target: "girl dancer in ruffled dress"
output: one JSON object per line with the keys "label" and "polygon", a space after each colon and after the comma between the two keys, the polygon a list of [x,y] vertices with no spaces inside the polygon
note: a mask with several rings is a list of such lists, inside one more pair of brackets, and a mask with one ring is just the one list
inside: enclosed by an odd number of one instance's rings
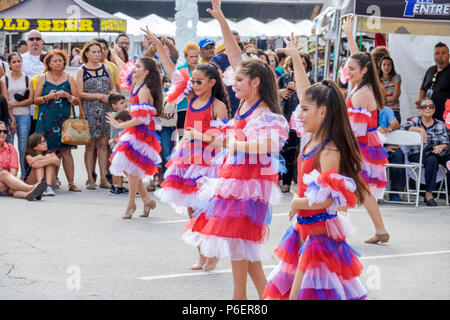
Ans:
{"label": "girl dancer in ruffled dress", "polygon": [[232,130],[226,134],[227,140],[215,139],[213,144],[227,147],[228,151],[223,164],[219,171],[219,178],[204,184],[201,189],[201,193],[210,191],[212,195],[204,207],[196,211],[193,218],[187,225],[184,237],[185,241],[195,246],[200,246],[201,253],[207,257],[230,258],[232,266],[234,285],[233,299],[247,299],[246,291],[247,275],[249,274],[261,298],[267,281],[261,264],[263,245],[269,234],[269,225],[271,221],[271,205],[281,199],[281,192],[277,184],[279,152],[288,138],[288,124],[281,112],[278,99],[276,82],[273,72],[268,64],[258,60],[249,60],[242,62],[242,56],[238,45],[232,34],[220,8],[220,1],[214,0],[213,10],[209,9],[209,13],[218,20],[221,26],[228,57],[236,75],[234,87],[237,96],[243,101],[236,113]]}
{"label": "girl dancer in ruffled dress", "polygon": [[[173,81],[173,85],[168,94],[168,103],[177,102],[187,97],[189,104],[186,116],[183,141],[177,147],[175,152],[167,164],[167,170],[160,190],[155,193],[162,201],[172,205],[179,211],[181,207],[187,208],[190,219],[200,202],[198,195],[198,181],[202,178],[217,178],[217,169],[216,158],[220,153],[209,146],[210,140],[204,139],[203,135],[194,136],[194,132],[206,133],[211,136],[220,134],[220,128],[225,126],[230,113],[230,108],[224,85],[218,67],[211,63],[205,63],[197,65],[190,78],[187,73],[180,73],[175,67],[165,50],[160,40],[147,29],[143,30],[150,42],[155,43],[164,68]],[[190,268],[194,270],[200,270],[211,271],[217,264],[218,259],[208,259],[200,254],[199,261]]]}
{"label": "girl dancer in ruffled dress", "polygon": [[297,88],[301,98],[301,110],[299,116],[304,131],[311,134],[311,138],[303,150],[298,161],[298,195],[293,193],[294,197],[291,203],[290,218],[296,217],[296,223],[288,229],[275,251],[281,262],[270,275],[264,294],[264,299],[365,299],[367,293],[359,279],[363,267],[357,257],[357,253],[347,244],[346,239],[351,230],[346,218],[336,212],[345,208],[354,206],[357,200],[363,201],[369,192],[360,176],[362,160],[359,153],[358,144],[350,125],[344,100],[336,84],[329,79],[310,87],[299,56],[295,40],[286,43],[288,48],[286,52],[293,57]]}
{"label": "girl dancer in ruffled dress", "polygon": [[389,242],[390,236],[385,227],[377,201],[383,198],[385,188],[387,184],[387,180],[384,165],[388,163],[387,154],[383,147],[377,132],[378,120],[378,109],[385,105],[384,100],[385,95],[380,81],[376,71],[375,63],[370,53],[360,53],[357,45],[352,33],[353,19],[349,17],[344,21],[343,28],[348,38],[351,55],[345,66],[348,70],[348,77],[352,84],[353,88],[346,101],[348,112],[353,130],[357,138],[363,161],[361,176],[364,181],[372,193],[365,200],[364,205],[375,227],[375,235],[364,242],[374,244],[379,242],[384,243]]}
{"label": "girl dancer in ruffled dress", "polygon": [[110,160],[111,164],[110,169],[112,175],[117,176],[128,175],[129,191],[129,197],[127,209],[122,217],[124,219],[131,219],[136,209],[135,199],[137,191],[144,203],[144,208],[141,217],[148,217],[150,211],[156,207],[156,202],[151,198],[146,189],[144,183],[150,181],[157,172],[161,159],[159,155],[161,150],[159,139],[156,133],[160,126],[158,116],[162,111],[163,100],[161,79],[156,60],[148,57],[141,57],[135,63],[131,61],[125,65],[121,65],[120,86],[127,90],[131,90],[130,97],[131,120],[119,124],[110,113],[107,117],[107,122],[117,129],[125,129],[118,138],[118,143],[114,148]]}

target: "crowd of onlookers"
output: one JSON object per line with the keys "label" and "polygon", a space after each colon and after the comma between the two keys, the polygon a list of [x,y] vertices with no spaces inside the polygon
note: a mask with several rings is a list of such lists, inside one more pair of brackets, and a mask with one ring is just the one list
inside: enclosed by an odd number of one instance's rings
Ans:
{"label": "crowd of onlookers", "polygon": [[[43,52],[44,39],[39,31],[33,30],[27,34],[27,40],[17,43],[17,50],[0,61],[0,193],[33,200],[55,195],[54,190],[60,187],[62,174],[59,170],[62,164],[70,192],[80,192],[81,188],[74,183],[75,169],[72,151],[75,147],[61,142],[62,123],[69,118],[72,108],[81,104],[89,126],[92,142],[86,146],[84,157],[86,172],[86,189],[91,190],[99,188],[109,189],[112,194],[127,193],[123,177],[114,177],[109,174],[109,157],[119,132],[107,124],[106,117],[111,111],[118,121],[127,121],[130,117],[128,112],[129,94],[119,87],[119,59],[125,63],[139,57],[129,55],[130,39],[126,34],[119,34],[112,49],[104,39],[94,39],[86,43],[83,48],[73,48],[70,57],[64,50],[56,49],[47,53]],[[436,205],[432,192],[436,190],[438,166],[448,167],[449,153],[449,137],[444,118],[445,105],[450,96],[449,47],[443,43],[437,43],[434,49],[435,65],[428,69],[419,90],[416,104],[420,115],[411,119],[401,119],[400,97],[402,77],[396,72],[394,62],[386,47],[377,47],[371,52],[378,69],[379,78],[385,89],[386,105],[380,108],[378,124],[380,135],[396,130],[418,131],[422,136],[424,144],[423,162],[425,173],[425,202],[431,206]],[[260,50],[254,44],[241,42],[238,33],[234,32],[243,54],[252,59],[260,59],[269,64],[277,78],[281,103],[285,117],[289,121],[299,102],[294,80],[292,59],[281,52]],[[182,53],[186,62],[177,69],[186,69],[191,73],[197,64],[209,62],[216,64],[222,72],[227,89],[233,116],[239,105],[239,101],[235,96],[229,71],[230,65],[223,42],[204,39],[197,43],[191,42],[186,45]],[[146,188],[153,192],[162,181],[165,167],[177,139],[181,137],[188,105],[185,99],[178,104],[165,103],[161,119],[162,128],[159,132],[162,148],[161,154],[163,161],[159,175]],[[283,192],[289,192],[291,184],[296,181],[296,165],[300,147],[300,139],[293,129],[281,153],[285,160],[287,171],[280,176],[280,185]],[[419,162],[418,148],[411,148],[405,156],[404,148],[392,145],[385,145],[391,163]],[[396,191],[404,190],[406,183],[404,169],[390,168],[390,189]],[[174,64],[180,58],[173,39],[160,37]],[[154,44],[145,39],[142,43],[142,56],[148,56],[160,61]],[[311,72],[314,63],[308,54],[300,53],[306,71]],[[170,87],[170,81],[161,66],[163,87],[165,93]],[[73,76],[66,71],[66,66],[79,67],[77,74]],[[400,195],[391,193],[388,199],[401,202]],[[47,186],[45,190],[41,190],[40,183],[45,180]],[[13,147],[17,138],[17,150]]]}

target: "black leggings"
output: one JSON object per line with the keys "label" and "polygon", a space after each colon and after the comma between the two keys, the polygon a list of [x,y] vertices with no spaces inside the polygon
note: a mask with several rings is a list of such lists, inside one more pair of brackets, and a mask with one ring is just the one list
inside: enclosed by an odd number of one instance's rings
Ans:
{"label": "black leggings", "polygon": [[286,165],[287,172],[281,175],[281,178],[283,182],[283,185],[288,185],[290,186],[294,177],[295,168],[297,163],[297,160],[299,155],[300,143],[300,139],[297,135],[295,131],[290,130],[289,134],[289,138],[280,153],[283,158],[284,158]]}

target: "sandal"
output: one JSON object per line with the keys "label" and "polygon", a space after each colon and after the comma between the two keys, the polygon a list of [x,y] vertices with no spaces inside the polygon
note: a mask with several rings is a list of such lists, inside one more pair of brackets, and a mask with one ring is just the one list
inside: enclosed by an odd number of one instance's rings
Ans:
{"label": "sandal", "polygon": [[89,180],[86,184],[86,188],[89,190],[96,190],[96,184],[93,182],[89,182]]}
{"label": "sandal", "polygon": [[379,242],[383,243],[387,243],[389,241],[390,237],[389,233],[386,233],[382,234],[376,234],[371,238],[367,240],[363,241],[366,243],[371,244],[376,244]]}
{"label": "sandal", "polygon": [[74,183],[75,182],[69,182],[69,191],[76,192],[81,192],[81,189],[78,188]]}

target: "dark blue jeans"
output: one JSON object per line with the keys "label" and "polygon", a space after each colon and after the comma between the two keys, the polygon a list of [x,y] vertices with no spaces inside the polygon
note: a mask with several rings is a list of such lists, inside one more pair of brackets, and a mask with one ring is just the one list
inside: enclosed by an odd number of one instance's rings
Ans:
{"label": "dark blue jeans", "polygon": [[[389,168],[389,174],[391,186],[391,191],[403,191],[405,184],[405,169],[401,168]],[[388,159],[389,163],[398,164],[405,164],[405,158],[404,154],[400,148],[396,148],[394,152],[388,152]]]}
{"label": "dark blue jeans", "polygon": [[165,166],[168,161],[174,147],[175,142],[175,138],[174,133],[176,129],[176,127],[162,127],[162,131],[157,131],[157,133],[160,137],[161,141],[161,149],[162,167],[162,171],[164,175],[166,168]]}

